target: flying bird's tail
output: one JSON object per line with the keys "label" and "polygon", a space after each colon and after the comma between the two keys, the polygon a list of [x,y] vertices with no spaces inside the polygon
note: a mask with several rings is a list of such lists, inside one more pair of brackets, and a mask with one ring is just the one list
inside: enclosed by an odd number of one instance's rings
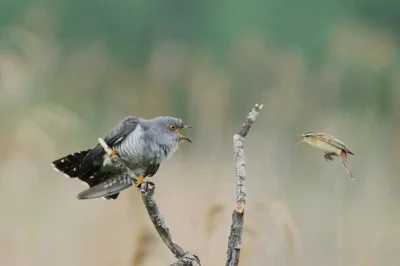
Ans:
{"label": "flying bird's tail", "polygon": [[348,166],[347,156],[347,152],[346,151],[342,151],[340,154],[340,156],[342,163],[343,167],[345,168],[350,178],[350,179],[354,180],[354,178],[351,171]]}
{"label": "flying bird's tail", "polygon": [[71,178],[73,178],[77,177],[80,169],[80,165],[83,160],[87,154],[91,149],[73,153],[59,159],[52,162],[52,164],[55,169],[55,170],[59,171],[63,173],[67,176]]}

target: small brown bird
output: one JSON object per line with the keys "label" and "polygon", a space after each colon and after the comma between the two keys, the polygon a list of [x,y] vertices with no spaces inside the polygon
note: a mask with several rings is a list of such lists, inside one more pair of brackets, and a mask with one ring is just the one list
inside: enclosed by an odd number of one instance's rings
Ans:
{"label": "small brown bird", "polygon": [[303,142],[307,143],[312,146],[317,148],[325,153],[324,157],[326,161],[332,161],[334,158],[331,156],[337,156],[341,158],[342,164],[348,173],[349,177],[352,179],[354,179],[352,174],[348,166],[347,157],[348,153],[354,155],[345,144],[329,134],[324,132],[312,132],[306,133],[301,135],[302,139],[297,143],[303,143]]}

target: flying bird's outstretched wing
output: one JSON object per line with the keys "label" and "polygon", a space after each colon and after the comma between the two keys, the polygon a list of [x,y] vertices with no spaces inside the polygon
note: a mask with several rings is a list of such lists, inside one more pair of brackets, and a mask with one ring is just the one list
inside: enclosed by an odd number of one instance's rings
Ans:
{"label": "flying bird's outstretched wing", "polygon": [[354,153],[350,151],[348,147],[345,144],[334,137],[326,133],[316,133],[317,137],[321,140],[326,142],[332,145],[345,151],[350,154],[354,155]]}

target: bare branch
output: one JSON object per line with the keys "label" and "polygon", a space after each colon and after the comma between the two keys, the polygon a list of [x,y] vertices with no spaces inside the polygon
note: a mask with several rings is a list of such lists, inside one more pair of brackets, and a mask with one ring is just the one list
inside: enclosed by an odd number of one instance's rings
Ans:
{"label": "bare branch", "polygon": [[236,177],[237,181],[236,196],[236,205],[232,215],[232,222],[230,234],[228,241],[228,246],[226,266],[237,266],[239,262],[240,256],[244,217],[244,209],[246,202],[246,184],[245,186],[246,177],[245,160],[243,144],[246,137],[252,125],[263,106],[256,104],[249,113],[244,124],[239,132],[233,136],[233,141],[234,155],[236,162]]}
{"label": "bare branch", "polygon": [[198,257],[194,255],[186,254],[188,255],[186,255],[178,260],[178,261],[170,265],[171,266],[200,266],[200,261]]}
{"label": "bare branch", "polygon": [[142,193],[142,198],[152,222],[160,236],[166,245],[175,256],[175,257],[179,259],[183,257],[189,253],[179,245],[173,241],[167,225],[164,218],[161,213],[155,201],[154,196],[155,187],[153,186],[152,188],[148,188],[145,193]]}
{"label": "bare branch", "polygon": [[[178,260],[177,262],[171,265],[178,266],[200,266],[200,262],[197,256],[189,254],[189,253],[173,240],[168,227],[166,223],[164,218],[159,210],[154,197],[155,188],[154,184],[150,181],[143,180],[145,181],[142,184],[140,189],[142,196],[143,201],[153,224],[160,236],[163,241],[170,250]],[[131,170],[125,166],[125,165],[115,153],[113,155],[111,148],[105,143],[103,139],[99,138],[98,140],[101,145],[110,157],[114,165],[119,168],[122,172],[122,174],[128,174],[135,182],[137,178]]]}

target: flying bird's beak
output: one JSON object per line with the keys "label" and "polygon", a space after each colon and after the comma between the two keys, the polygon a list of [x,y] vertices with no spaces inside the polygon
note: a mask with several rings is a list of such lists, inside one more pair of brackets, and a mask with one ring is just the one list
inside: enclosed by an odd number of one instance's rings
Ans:
{"label": "flying bird's beak", "polygon": [[186,126],[186,124],[183,128],[179,129],[178,129],[175,131],[176,133],[179,137],[181,139],[187,140],[188,142],[192,143],[192,142],[189,138],[185,136],[180,133],[180,130],[188,128],[194,128],[190,126]]}
{"label": "flying bird's beak", "polygon": [[302,138],[297,142],[299,143],[303,143],[304,142],[306,138],[302,135],[301,134]]}

